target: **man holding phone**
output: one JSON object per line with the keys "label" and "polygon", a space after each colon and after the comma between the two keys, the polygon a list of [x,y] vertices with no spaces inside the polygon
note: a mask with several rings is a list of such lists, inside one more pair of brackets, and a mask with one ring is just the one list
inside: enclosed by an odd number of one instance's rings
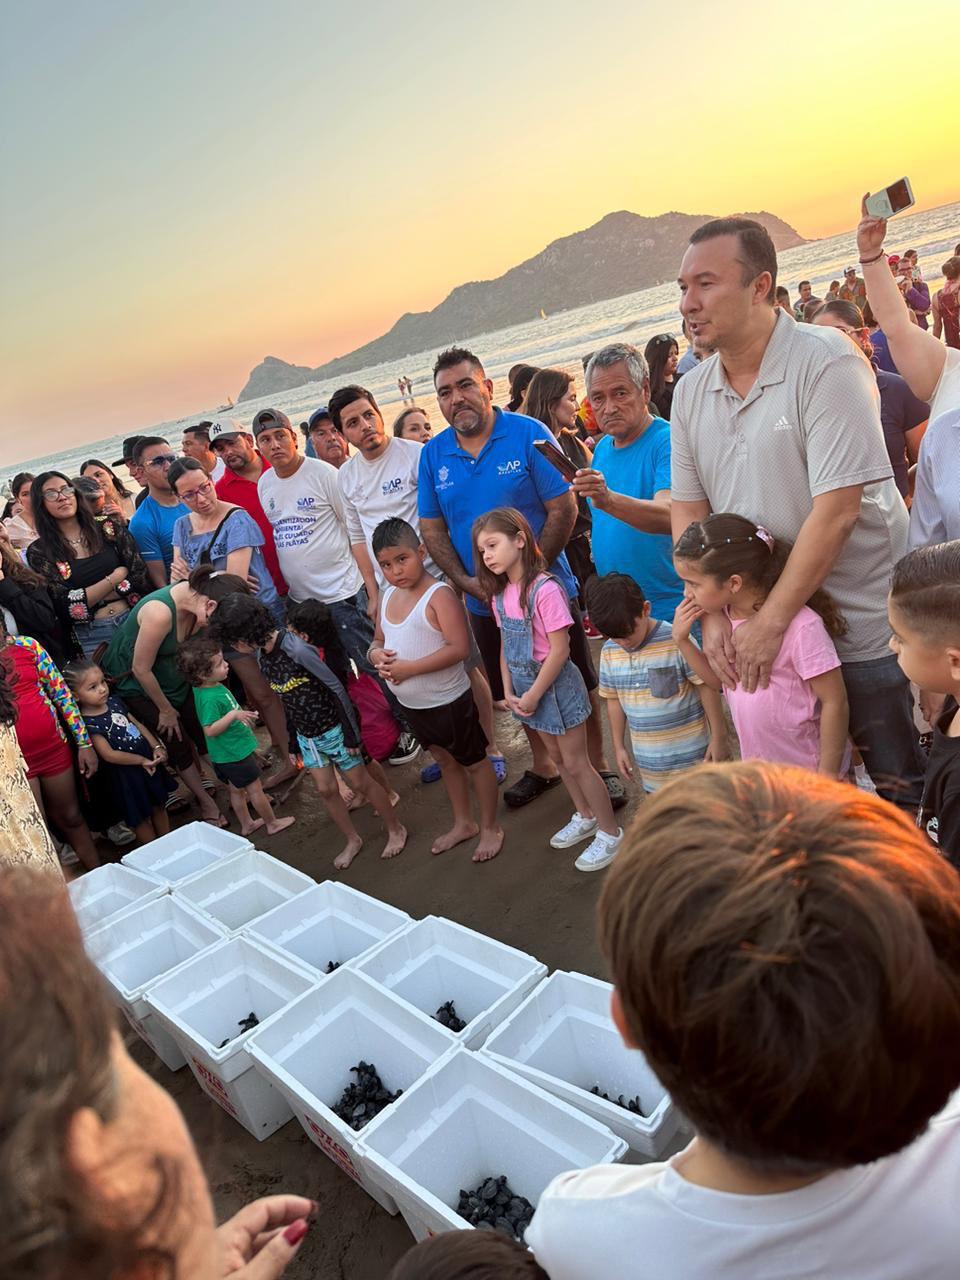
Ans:
{"label": "man holding phone", "polygon": [[670,423],[649,413],[650,374],[644,356],[631,344],[613,343],[594,353],[585,372],[586,390],[603,435],[596,448],[592,468],[580,470],[573,482],[575,493],[589,499],[593,508],[592,551],[598,574],[626,573],[642,587],[655,618],[670,622],[683,596],[683,587],[673,567],[670,513]]}

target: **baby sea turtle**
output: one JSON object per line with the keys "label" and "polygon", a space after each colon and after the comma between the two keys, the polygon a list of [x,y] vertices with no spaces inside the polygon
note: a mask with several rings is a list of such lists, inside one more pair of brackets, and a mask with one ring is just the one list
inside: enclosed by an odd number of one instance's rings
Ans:
{"label": "baby sea turtle", "polygon": [[457,1033],[464,1029],[467,1023],[457,1015],[455,1003],[451,1000],[440,1006],[433,1016],[438,1021],[453,1032]]}
{"label": "baby sea turtle", "polygon": [[606,1092],[602,1092],[598,1083],[590,1091],[592,1094],[601,1098],[633,1113],[641,1116],[645,1114],[642,1109],[639,1095],[633,1098],[625,1099],[623,1095],[619,1095],[616,1099],[611,1098]]}
{"label": "baby sea turtle", "polygon": [[[246,1017],[242,1018],[237,1022],[241,1032],[235,1034],[241,1034],[252,1029],[259,1024],[259,1018],[252,1010]],[[226,1037],[218,1046],[218,1048],[224,1048],[236,1035]]]}
{"label": "baby sea turtle", "polygon": [[362,1061],[350,1069],[357,1077],[356,1083],[348,1084],[339,1100],[332,1108],[335,1114],[356,1130],[361,1129],[386,1106],[400,1096],[402,1091],[390,1092],[384,1085],[373,1064]]}
{"label": "baby sea turtle", "polygon": [[505,1175],[485,1179],[472,1191],[460,1189],[457,1212],[478,1230],[498,1230],[521,1242],[534,1212],[534,1207],[529,1200],[516,1194],[509,1185]]}
{"label": "baby sea turtle", "polygon": [[324,972],[329,974],[340,968],[341,962],[330,960],[328,963]]}

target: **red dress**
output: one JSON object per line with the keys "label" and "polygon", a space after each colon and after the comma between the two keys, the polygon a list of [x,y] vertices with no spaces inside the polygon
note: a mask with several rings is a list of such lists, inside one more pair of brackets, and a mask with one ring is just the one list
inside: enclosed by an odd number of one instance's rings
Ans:
{"label": "red dress", "polygon": [[72,695],[46,651],[33,639],[23,636],[9,637],[3,652],[12,670],[11,686],[17,706],[15,730],[26,765],[28,779],[54,776],[72,768],[73,758],[54,705],[59,707],[80,747],[90,746],[89,736]]}

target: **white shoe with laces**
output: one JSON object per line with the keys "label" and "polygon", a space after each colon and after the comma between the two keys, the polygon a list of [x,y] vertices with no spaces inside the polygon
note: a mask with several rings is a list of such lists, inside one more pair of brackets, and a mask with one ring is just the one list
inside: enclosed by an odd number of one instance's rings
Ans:
{"label": "white shoe with laces", "polygon": [[550,839],[549,843],[551,847],[560,849],[569,847],[593,836],[599,827],[596,818],[588,818],[576,811],[567,824]]}
{"label": "white shoe with laces", "polygon": [[599,830],[591,843],[576,860],[575,869],[585,872],[597,871],[606,868],[614,859],[622,841],[624,833],[621,827],[615,835],[609,835]]}

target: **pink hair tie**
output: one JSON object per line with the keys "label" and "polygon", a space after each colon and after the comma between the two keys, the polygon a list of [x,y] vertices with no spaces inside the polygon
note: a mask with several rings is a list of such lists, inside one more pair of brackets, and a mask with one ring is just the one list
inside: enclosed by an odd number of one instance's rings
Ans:
{"label": "pink hair tie", "polygon": [[758,525],[755,536],[766,544],[771,554],[774,549],[774,539],[770,532]]}

